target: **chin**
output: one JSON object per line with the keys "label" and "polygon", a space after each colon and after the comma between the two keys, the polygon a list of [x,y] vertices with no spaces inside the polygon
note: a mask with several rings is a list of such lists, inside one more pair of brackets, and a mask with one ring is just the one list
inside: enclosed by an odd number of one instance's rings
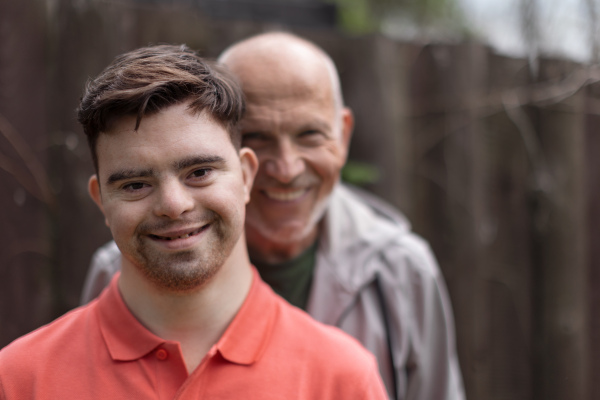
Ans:
{"label": "chin", "polygon": [[139,267],[142,273],[156,286],[164,290],[172,292],[184,292],[193,291],[202,287],[216,275],[223,261],[219,256],[214,259],[206,260],[200,257],[191,261],[189,254],[184,253],[179,255],[179,261],[176,256],[168,260],[162,260],[158,257],[151,262],[146,261],[144,265]]}
{"label": "chin", "polygon": [[274,243],[285,244],[294,244],[309,239],[316,228],[316,225],[312,225],[308,226],[303,224],[304,225],[297,225],[278,227],[274,228],[266,227],[261,232],[262,236]]}

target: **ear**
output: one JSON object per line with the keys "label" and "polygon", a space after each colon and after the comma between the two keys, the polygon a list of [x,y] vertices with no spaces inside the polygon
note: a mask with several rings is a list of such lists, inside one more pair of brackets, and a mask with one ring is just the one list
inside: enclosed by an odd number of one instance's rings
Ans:
{"label": "ear", "polygon": [[344,147],[345,153],[347,155],[354,127],[354,118],[353,113],[350,108],[344,107],[341,112],[342,124],[342,143]]}
{"label": "ear", "polygon": [[256,155],[252,149],[244,147],[240,149],[239,154],[242,171],[244,188],[245,203],[247,204],[250,200],[250,194],[252,187],[254,179],[258,170],[259,163]]}
{"label": "ear", "polygon": [[101,195],[99,181],[98,183],[98,178],[96,174],[93,174],[90,178],[88,182],[88,193],[92,199],[96,204],[105,217],[105,223],[108,228],[109,226],[108,221],[104,212]]}

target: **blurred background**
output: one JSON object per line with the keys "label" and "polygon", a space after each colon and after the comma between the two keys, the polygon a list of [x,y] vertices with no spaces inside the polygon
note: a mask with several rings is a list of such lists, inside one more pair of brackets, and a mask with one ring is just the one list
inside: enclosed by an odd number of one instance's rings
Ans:
{"label": "blurred background", "polygon": [[595,155],[600,147],[600,72],[596,67],[600,54],[600,0],[20,0],[0,0],[0,347],[77,306],[92,252],[111,238],[99,212],[88,198],[85,184],[93,169],[85,140],[74,114],[86,80],[98,74],[117,54],[150,43],[185,43],[207,57],[215,57],[232,42],[256,33],[277,29],[292,31],[313,40],[331,54],[340,71],[345,100],[355,113],[357,123],[344,179],[372,190],[401,209],[412,222],[414,230],[430,241],[447,282],[454,309],[459,357],[469,399],[599,399],[600,391],[600,305],[600,223],[600,161]]}

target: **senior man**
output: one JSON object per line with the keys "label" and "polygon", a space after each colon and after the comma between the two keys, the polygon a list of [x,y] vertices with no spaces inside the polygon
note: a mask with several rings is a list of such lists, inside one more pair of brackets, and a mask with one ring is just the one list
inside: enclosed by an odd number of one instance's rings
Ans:
{"label": "senior man", "polygon": [[[338,74],[330,57],[314,44],[289,33],[266,33],[246,39],[231,46],[218,58],[238,77],[247,100],[247,109],[241,124],[243,145],[253,149],[258,156],[259,168],[247,207],[245,230],[250,259],[266,282],[291,303],[306,310],[317,320],[339,327],[356,338],[377,357],[379,369],[392,399],[427,400],[464,399],[464,391],[456,353],[452,312],[441,273],[427,244],[413,233],[404,217],[378,199],[339,183],[340,172],[345,162],[353,127],[353,114],[343,103]],[[120,267],[120,257],[115,246],[111,242],[96,252],[81,301],[86,302],[96,296]]]}

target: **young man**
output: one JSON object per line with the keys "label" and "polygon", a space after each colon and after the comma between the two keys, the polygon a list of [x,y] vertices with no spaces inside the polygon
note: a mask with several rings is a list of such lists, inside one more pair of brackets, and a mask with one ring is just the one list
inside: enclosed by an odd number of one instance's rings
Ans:
{"label": "young man", "polygon": [[103,214],[122,256],[121,270],[98,299],[21,338],[0,351],[0,399],[212,399],[383,399],[387,397],[373,357],[351,338],[336,329],[318,323],[274,294],[250,265],[244,237],[245,208],[259,163],[251,149],[241,148],[237,124],[245,107],[239,86],[222,71],[206,63],[184,46],[155,46],[134,51],[118,57],[99,77],[89,83],[80,105],[79,117],[89,141],[96,170],[89,182],[89,193]]}
{"label": "young man", "polygon": [[[414,400],[457,400],[465,398],[455,347],[453,318],[442,275],[427,244],[411,232],[409,224],[402,215],[379,200],[339,184],[340,171],[345,161],[353,127],[353,114],[343,103],[338,75],[332,60],[320,49],[308,41],[288,33],[266,33],[233,44],[219,59],[238,77],[247,100],[247,111],[242,121],[243,145],[252,148],[258,156],[259,168],[247,209],[245,228],[250,257],[263,279],[288,301],[302,308],[319,321],[339,327],[356,338],[377,357],[379,368],[391,398]],[[121,264],[117,247],[109,243],[97,253],[84,289],[83,301],[87,302],[99,293]]]}

